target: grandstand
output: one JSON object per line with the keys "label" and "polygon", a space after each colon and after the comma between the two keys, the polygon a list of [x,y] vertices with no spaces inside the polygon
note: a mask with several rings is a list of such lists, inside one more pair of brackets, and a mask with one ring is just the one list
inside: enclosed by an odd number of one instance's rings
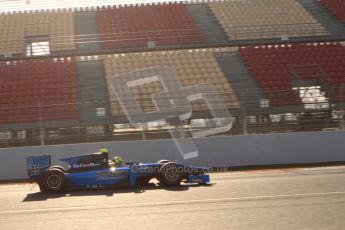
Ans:
{"label": "grandstand", "polygon": [[73,12],[26,12],[24,13],[4,14],[0,15],[0,27],[2,32],[0,36],[1,43],[0,44],[0,51],[2,54],[7,53],[7,55],[18,55],[23,56],[27,55],[27,50],[31,48],[32,50],[32,43],[43,42],[49,42],[49,52],[53,53],[58,52],[74,50],[75,49],[74,36],[74,29]]}
{"label": "grandstand", "polygon": [[76,64],[74,60],[62,58],[60,59],[23,60],[15,62],[2,62],[0,67],[1,77],[1,89],[0,93],[1,103],[1,124],[11,123],[34,122],[49,120],[70,119],[75,119],[79,118],[77,105],[78,97],[76,75]]}
{"label": "grandstand", "polygon": [[184,4],[165,4],[163,5],[150,5],[138,7],[134,6],[124,7],[109,9],[100,8],[96,13],[98,26],[100,33],[102,46],[105,48],[120,48],[158,46],[166,46],[181,45],[197,43],[203,43],[203,39],[191,15]]}
{"label": "grandstand", "polygon": [[[273,105],[279,105],[298,104],[302,103],[300,95],[293,92],[294,84],[297,80],[302,81],[306,87],[316,84],[321,87],[322,91],[326,92],[328,97],[336,102],[344,100],[340,85],[345,84],[344,72],[345,62],[345,47],[338,43],[304,43],[284,45],[245,47],[241,48],[240,53],[245,60],[249,67],[254,73],[257,80],[267,94],[269,99]],[[300,87],[304,85],[296,85]]]}
{"label": "grandstand", "polygon": [[262,38],[266,39],[284,36],[292,37],[319,36],[327,35],[328,33],[319,22],[314,18],[295,0],[274,0],[252,1],[248,1],[234,0],[236,1],[213,2],[209,3],[209,7],[217,18],[221,26],[228,36],[230,40],[237,40],[258,39]]}
{"label": "grandstand", "polygon": [[[216,86],[218,92],[222,94],[225,103],[229,109],[239,108],[240,104],[236,97],[230,84],[225,77],[213,54],[212,50],[181,50],[177,51],[172,51],[134,53],[121,55],[116,55],[113,57],[107,57],[104,59],[110,99],[113,116],[124,114],[115,96],[111,91],[111,84],[112,76],[115,74],[130,72],[134,70],[143,69],[153,66],[168,66],[174,70],[178,81],[184,86],[189,86],[204,83],[210,83]],[[133,88],[133,93],[138,101],[144,104],[143,107],[144,112],[149,112],[155,110],[155,106],[150,98],[150,95],[164,91],[162,86],[158,81],[141,87]],[[200,102],[193,105],[193,111],[200,111],[207,110],[206,104],[201,102]]]}
{"label": "grandstand", "polygon": [[[159,66],[169,67],[180,85],[186,87],[205,83],[215,86],[224,103],[235,118],[233,129],[223,135],[333,129],[343,129],[345,93],[345,33],[344,2],[336,0],[307,1],[301,0],[227,0],[223,1],[158,3],[151,4],[116,5],[82,8],[7,12],[0,14],[0,132],[0,146],[34,145],[45,144],[152,138],[166,138],[167,126],[153,127],[143,130],[131,126],[113,89],[112,82],[113,78],[120,75]],[[136,102],[146,114],[157,110],[150,96],[165,91],[164,85],[157,80],[138,86],[130,87]],[[205,100],[196,100],[191,103],[193,110],[191,117],[184,122],[185,127],[193,128],[212,125],[212,115]],[[171,99],[178,103],[180,95]]]}

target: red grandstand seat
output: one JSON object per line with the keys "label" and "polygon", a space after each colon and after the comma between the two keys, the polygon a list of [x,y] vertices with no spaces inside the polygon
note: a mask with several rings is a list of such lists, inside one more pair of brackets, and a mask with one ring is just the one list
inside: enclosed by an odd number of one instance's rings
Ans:
{"label": "red grandstand seat", "polygon": [[[77,86],[76,59],[72,59],[69,61],[62,59],[55,61],[49,58],[43,59],[6,62],[0,62],[0,124],[11,123],[33,122],[50,120],[71,119],[75,119],[79,118],[77,102],[78,101]],[[66,103],[61,105],[61,102]]]}
{"label": "red grandstand seat", "polygon": [[[292,89],[290,81],[290,69],[292,66],[305,65],[319,65],[327,74],[331,81],[331,87],[336,83],[345,82],[345,76],[344,72],[345,66],[345,47],[338,43],[303,44],[305,43],[286,46],[281,45],[273,48],[248,46],[240,48],[240,53],[243,58],[271,101],[271,105],[289,105],[302,103],[299,97]],[[316,77],[315,69],[311,68],[307,68],[303,74],[299,74],[301,79],[312,79]],[[335,88],[333,93],[337,94]],[[335,98],[339,100],[339,96]]]}
{"label": "red grandstand seat", "polygon": [[326,7],[330,10],[339,18],[344,22],[345,22],[345,1],[343,0],[320,0],[320,3]]}
{"label": "red grandstand seat", "polygon": [[204,42],[202,37],[192,17],[184,4],[165,4],[161,5],[134,6],[111,9],[97,9],[97,19],[98,25],[101,35],[101,39],[103,48],[118,48],[141,47],[147,47],[147,42],[151,41],[155,41],[157,46],[174,45],[200,43]]}

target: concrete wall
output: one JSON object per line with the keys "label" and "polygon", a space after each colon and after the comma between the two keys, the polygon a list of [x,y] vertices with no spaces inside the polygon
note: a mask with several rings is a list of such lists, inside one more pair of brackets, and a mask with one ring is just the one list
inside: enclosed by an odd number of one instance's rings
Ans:
{"label": "concrete wall", "polygon": [[[186,162],[193,163],[203,166],[237,166],[262,165],[304,163],[317,163],[324,162],[345,161],[345,131],[333,131],[329,132],[295,133],[237,136],[214,137],[194,139],[196,145],[199,151],[199,157]],[[182,161],[182,157],[175,146],[173,140],[153,140],[151,141],[133,141],[79,144],[72,144],[68,145],[27,147],[0,149],[0,180],[19,179],[26,178],[26,157],[30,155],[51,154],[53,163],[57,163],[59,158],[86,153],[96,152],[101,148],[108,148],[112,154],[111,157],[115,154],[121,155],[125,161],[137,160],[144,162],[149,162],[156,161],[160,159],[169,159]]]}

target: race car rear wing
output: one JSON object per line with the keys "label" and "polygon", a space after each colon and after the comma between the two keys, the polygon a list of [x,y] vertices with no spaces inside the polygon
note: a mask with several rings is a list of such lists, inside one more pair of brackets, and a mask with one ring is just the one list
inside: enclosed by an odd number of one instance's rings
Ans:
{"label": "race car rear wing", "polygon": [[51,166],[51,156],[47,155],[43,155],[41,156],[33,156],[27,157],[27,172],[29,177],[31,178],[39,176],[43,174],[44,174],[45,170]]}

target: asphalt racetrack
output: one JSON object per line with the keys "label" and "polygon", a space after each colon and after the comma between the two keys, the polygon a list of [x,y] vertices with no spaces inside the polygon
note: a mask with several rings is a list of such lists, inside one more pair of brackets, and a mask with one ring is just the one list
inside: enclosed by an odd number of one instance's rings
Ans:
{"label": "asphalt racetrack", "polygon": [[56,194],[41,194],[36,184],[14,184],[0,185],[0,229],[59,229],[63,230],[72,229],[198,229],[328,229],[345,229],[345,166],[334,166],[332,167],[261,170],[254,170],[237,172],[217,173],[211,174],[212,185],[206,186],[183,185],[175,188],[160,188],[154,184],[142,188],[122,189],[108,189],[88,191],[73,191]]}

